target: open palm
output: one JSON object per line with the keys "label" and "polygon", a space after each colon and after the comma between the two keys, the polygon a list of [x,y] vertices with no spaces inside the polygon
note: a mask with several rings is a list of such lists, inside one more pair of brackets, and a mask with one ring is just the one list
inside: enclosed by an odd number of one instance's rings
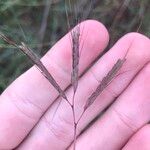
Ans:
{"label": "open palm", "polygon": [[[119,74],[103,92],[86,112],[80,122],[78,128],[77,150],[150,150],[150,125],[148,125],[150,118],[150,63],[150,39],[138,33],[130,33],[124,36],[104,55],[96,61],[95,60],[102,52],[107,45],[109,40],[109,36],[105,27],[99,22],[90,20],[82,23],[83,28],[82,37],[83,46],[80,58],[80,73],[79,86],[75,98],[76,117],[78,118],[83,110],[85,102],[89,96],[103,78],[109,71],[119,58],[123,58],[126,54],[126,60]],[[66,102],[61,100],[58,93],[55,89],[41,74],[34,66],[18,78],[4,91],[0,97],[0,150],[9,150],[13,149],[18,150],[59,150],[72,149],[71,144],[73,140],[73,117],[70,108]],[[71,78],[71,63],[72,59],[70,39],[69,34],[68,34],[58,42],[42,59],[42,61],[64,91],[67,87],[66,94],[68,99],[72,100],[72,87],[69,87]],[[93,119],[106,108],[108,108],[89,128],[87,127]]]}

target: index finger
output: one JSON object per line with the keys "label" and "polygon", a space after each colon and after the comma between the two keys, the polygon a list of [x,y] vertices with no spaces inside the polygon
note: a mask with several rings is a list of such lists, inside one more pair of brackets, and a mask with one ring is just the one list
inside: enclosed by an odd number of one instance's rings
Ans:
{"label": "index finger", "polygon": [[[3,93],[0,98],[0,149],[11,149],[17,146],[21,142],[34,126],[49,106],[51,105],[58,95],[57,91],[55,89],[41,74],[35,67],[33,67],[27,71],[8,87]],[[64,89],[70,84],[71,64],[72,58],[69,34],[68,34],[56,44],[42,59],[42,61],[48,70],[51,73],[62,89]],[[81,28],[83,28],[82,38],[84,41],[84,45],[82,49],[82,54],[80,60],[80,74],[82,74],[85,69],[89,66],[102,51],[106,46],[108,42],[108,34],[106,28],[102,24],[95,21],[86,21],[81,24]]]}

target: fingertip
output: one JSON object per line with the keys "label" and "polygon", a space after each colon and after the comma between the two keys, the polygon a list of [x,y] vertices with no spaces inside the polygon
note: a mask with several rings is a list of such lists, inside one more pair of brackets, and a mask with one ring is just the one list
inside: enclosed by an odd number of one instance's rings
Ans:
{"label": "fingertip", "polygon": [[[129,59],[130,58],[132,57],[132,59],[130,59],[134,65],[134,62],[136,62],[136,60],[140,62],[145,62],[149,61],[150,59],[150,51],[149,53],[150,45],[150,39],[144,35],[141,34],[136,32],[132,32],[127,34],[123,37],[123,38],[126,44],[128,43],[128,47],[130,52],[129,54],[127,50],[127,54]],[[133,56],[134,57],[134,61],[133,59]],[[140,65],[142,63],[139,63],[139,64]]]}
{"label": "fingertip", "polygon": [[122,37],[129,38],[131,40],[135,40],[133,39],[138,40],[150,40],[148,37],[140,33],[136,32],[131,32],[126,34]]}
{"label": "fingertip", "polygon": [[109,41],[109,35],[108,31],[105,26],[105,25],[100,22],[96,20],[87,20],[81,23],[84,25],[86,25],[86,27],[87,27],[89,31],[89,35],[93,37],[95,39],[102,37],[101,38],[101,40],[100,38],[102,44],[106,46],[107,46],[107,45]]}
{"label": "fingertip", "polygon": [[146,64],[150,59],[150,39],[144,35],[134,32],[130,32],[132,33],[128,33],[119,39],[113,47],[109,50],[109,54],[105,54],[108,55],[109,55],[109,57],[113,55],[113,58],[115,58],[119,56],[120,58],[124,58],[124,57],[129,61],[126,61],[128,65],[126,66],[128,67],[130,63],[131,68],[126,68],[129,70],[134,68],[137,69],[137,67],[141,67],[141,65]]}
{"label": "fingertip", "polygon": [[129,141],[123,149],[124,150],[134,150],[132,149],[141,150],[148,150],[150,149],[150,145],[149,141],[150,137],[150,125],[146,125],[138,131]]}
{"label": "fingertip", "polygon": [[[80,51],[82,51],[80,58],[80,68],[82,71],[84,67],[85,69],[85,66],[89,66],[92,62],[91,60],[93,60],[93,62],[106,47],[109,41],[109,35],[107,30],[105,26],[101,23],[95,20],[87,20],[80,23]],[[59,66],[63,66],[67,73],[68,71],[68,70],[66,66],[70,65],[71,68],[72,57],[71,38],[70,32],[67,34],[55,44],[47,54],[46,57],[46,62],[47,60],[47,59],[55,61],[55,60],[52,59],[58,57],[57,62],[58,65],[59,63]]]}
{"label": "fingertip", "polygon": [[144,126],[139,132],[139,134],[145,137],[149,137],[150,140],[150,124],[148,124]]}
{"label": "fingertip", "polygon": [[135,50],[135,48],[140,51],[140,48],[142,51],[143,47],[145,48],[149,48],[150,46],[150,39],[146,36],[142,34],[135,32],[130,32],[132,33],[128,33],[122,37],[119,41],[121,40],[125,42],[126,44],[131,46],[131,48],[134,48]]}

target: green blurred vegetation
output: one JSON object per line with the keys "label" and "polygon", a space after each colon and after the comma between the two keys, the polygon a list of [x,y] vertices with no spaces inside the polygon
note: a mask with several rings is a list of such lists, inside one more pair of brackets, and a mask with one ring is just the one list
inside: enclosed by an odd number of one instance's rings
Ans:
{"label": "green blurred vegetation", "polygon": [[[78,9],[76,13],[68,7],[70,5],[65,5],[65,0],[53,0],[51,4],[48,0],[0,0],[0,31],[9,36],[19,43],[21,41],[23,41],[29,45],[38,55],[43,56],[50,47],[68,31],[67,24],[66,14],[66,10],[68,11],[70,23],[71,21],[74,26],[75,24],[75,16],[80,17],[80,20],[89,19],[95,19],[100,21],[105,24],[110,32],[111,37],[111,45],[120,37],[129,32],[136,31],[141,22],[142,22],[139,32],[140,32],[148,36],[150,35],[150,0],[93,0],[91,4],[90,0],[71,0],[71,6],[73,7],[75,2]],[[0,93],[17,77],[31,66],[31,62],[20,52],[12,47],[9,46],[0,39]]]}

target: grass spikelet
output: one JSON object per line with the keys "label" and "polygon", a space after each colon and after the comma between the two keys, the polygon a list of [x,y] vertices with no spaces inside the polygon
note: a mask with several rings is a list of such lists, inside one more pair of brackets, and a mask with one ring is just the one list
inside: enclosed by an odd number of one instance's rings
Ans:
{"label": "grass spikelet", "polygon": [[89,98],[88,98],[84,107],[84,111],[93,104],[96,99],[103,91],[109,84],[113,79],[116,75],[123,65],[125,61],[125,57],[124,59],[118,59],[118,60],[114,65],[112,68],[102,80],[101,82],[97,87],[95,91],[91,94]]}
{"label": "grass spikelet", "polygon": [[79,44],[80,40],[79,42],[80,34],[80,29],[79,24],[75,29],[74,28],[72,32],[71,30],[72,34],[71,32],[72,36],[72,69],[71,82],[74,90],[74,94],[76,91],[78,86],[79,70],[79,56],[80,58],[79,54],[79,50],[80,42]]}
{"label": "grass spikelet", "polygon": [[28,56],[28,57],[36,66],[40,71],[44,77],[48,80],[59,93],[59,95],[65,99],[68,103],[70,103],[67,99],[67,98],[64,92],[53,77],[49,72],[41,61],[39,57],[24,43],[22,41],[21,45],[15,44],[17,43],[11,40],[7,37],[4,34],[0,33],[0,38],[9,44],[16,47],[17,48],[21,50],[24,54]]}

